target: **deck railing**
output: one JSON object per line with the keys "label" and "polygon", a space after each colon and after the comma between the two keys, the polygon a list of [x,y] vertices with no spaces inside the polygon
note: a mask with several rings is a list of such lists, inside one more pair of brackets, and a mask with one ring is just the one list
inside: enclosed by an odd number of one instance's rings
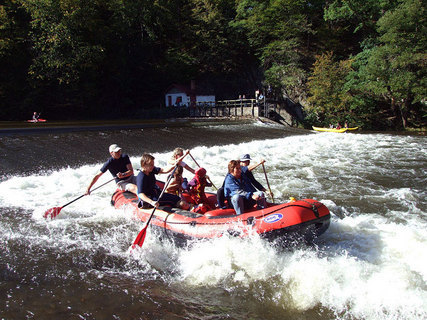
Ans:
{"label": "deck railing", "polygon": [[261,101],[254,99],[238,99],[236,100],[226,100],[207,102],[198,103],[194,106],[189,108],[190,116],[195,117],[212,116],[260,116],[265,114],[265,103],[262,99]]}

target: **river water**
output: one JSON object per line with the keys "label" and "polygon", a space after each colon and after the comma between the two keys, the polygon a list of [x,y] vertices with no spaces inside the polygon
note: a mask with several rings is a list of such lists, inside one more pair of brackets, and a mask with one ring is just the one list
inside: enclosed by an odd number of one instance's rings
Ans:
{"label": "river water", "polygon": [[[372,133],[322,133],[285,129],[281,126],[254,122],[205,126],[93,131],[0,136],[1,161],[0,166],[0,319],[427,319],[427,230],[426,201],[427,141],[425,136]],[[332,212],[331,227],[311,245],[296,244],[293,248],[282,249],[256,237],[244,240],[228,237],[209,242],[195,243],[183,248],[161,240],[149,227],[143,248],[129,255],[128,248],[144,225],[125,210],[116,210],[110,204],[110,197],[116,187],[111,183],[64,208],[56,219],[47,221],[42,216],[47,209],[65,204],[83,194],[89,182],[108,157],[108,145],[117,142],[130,157],[134,168],[139,169],[139,158],[143,152],[153,153],[157,165],[164,165],[176,146],[190,148],[193,156],[207,171],[215,185],[221,185],[229,160],[249,152],[254,160],[266,159],[266,170],[276,202],[286,202],[290,197],[315,199],[324,203]],[[257,179],[266,186],[263,170],[261,166],[254,171]],[[108,172],[99,179],[98,185],[111,179]],[[195,169],[195,164],[188,158],[187,163]]]}

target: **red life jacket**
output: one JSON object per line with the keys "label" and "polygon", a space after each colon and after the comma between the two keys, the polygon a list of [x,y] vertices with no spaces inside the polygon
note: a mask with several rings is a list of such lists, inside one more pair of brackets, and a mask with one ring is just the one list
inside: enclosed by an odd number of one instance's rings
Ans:
{"label": "red life jacket", "polygon": [[199,204],[203,203],[207,205],[208,205],[208,200],[204,191],[206,186],[211,185],[207,182],[206,177],[206,170],[203,168],[198,168],[200,169],[196,170],[194,178],[190,181],[189,185],[191,185],[189,192],[190,195],[195,204]]}
{"label": "red life jacket", "polygon": [[203,214],[210,210],[209,206],[206,205],[202,203],[202,204],[197,205],[191,209],[191,211],[196,213]]}

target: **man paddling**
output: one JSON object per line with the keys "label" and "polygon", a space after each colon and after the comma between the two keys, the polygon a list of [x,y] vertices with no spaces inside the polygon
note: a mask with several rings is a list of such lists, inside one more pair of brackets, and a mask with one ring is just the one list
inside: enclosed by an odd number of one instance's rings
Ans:
{"label": "man paddling", "polygon": [[108,169],[115,179],[118,187],[122,190],[131,192],[137,195],[136,178],[134,175],[133,167],[127,154],[122,154],[122,149],[117,144],[113,144],[109,146],[109,150],[111,157],[104,164],[100,170],[100,172],[94,176],[90,184],[87,189],[86,194],[89,195],[91,187],[94,185],[101,175],[102,176]]}
{"label": "man paddling", "polygon": [[255,178],[253,175],[252,170],[253,170],[260,165],[261,165],[266,162],[265,161],[264,159],[262,160],[258,163],[254,165],[250,165],[250,161],[252,160],[249,154],[245,154],[240,157],[240,163],[242,174],[246,175],[249,179],[251,183],[257,190],[265,192],[267,191]]}
{"label": "man paddling", "polygon": [[141,168],[136,179],[137,183],[137,194],[140,201],[140,206],[144,208],[155,207],[156,209],[160,205],[169,205],[173,207],[177,207],[181,199],[178,195],[169,193],[164,193],[160,189],[156,182],[156,175],[170,173],[189,153],[188,149],[182,156],[176,159],[174,164],[169,167],[163,168],[154,166],[154,157],[149,154],[143,154],[141,158]]}
{"label": "man paddling", "polygon": [[34,122],[38,122],[40,117],[40,113],[34,112],[33,115],[32,119]]}

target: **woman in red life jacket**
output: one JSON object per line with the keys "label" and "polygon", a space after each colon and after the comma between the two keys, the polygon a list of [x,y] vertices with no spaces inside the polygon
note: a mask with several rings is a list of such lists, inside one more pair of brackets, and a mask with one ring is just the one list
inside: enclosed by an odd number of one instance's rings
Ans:
{"label": "woman in red life jacket", "polygon": [[191,197],[195,204],[202,204],[202,203],[207,206],[210,211],[212,209],[209,203],[204,190],[207,185],[209,187],[213,185],[207,181],[206,171],[204,168],[200,168],[195,171],[195,175],[193,179],[188,183],[189,191],[189,193]]}

